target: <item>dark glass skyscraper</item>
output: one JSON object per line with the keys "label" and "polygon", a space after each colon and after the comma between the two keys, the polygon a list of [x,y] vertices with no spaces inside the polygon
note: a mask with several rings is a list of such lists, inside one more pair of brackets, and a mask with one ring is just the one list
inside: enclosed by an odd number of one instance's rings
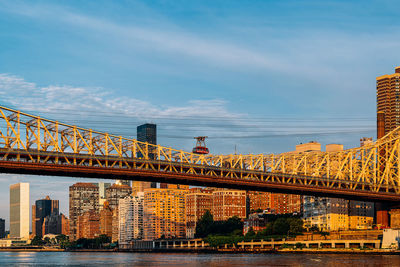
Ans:
{"label": "dark glass skyscraper", "polygon": [[143,142],[147,142],[151,144],[157,144],[157,135],[156,124],[153,124],[147,123],[137,127],[137,140]]}
{"label": "dark glass skyscraper", "polygon": [[[147,123],[137,127],[137,140],[141,142],[146,142],[152,144],[157,145],[157,129],[156,124]],[[156,159],[156,154],[151,150],[153,149],[149,148],[149,159]],[[151,188],[157,188],[156,183],[151,182]],[[136,157],[143,157],[142,153],[138,152]]]}
{"label": "dark glass skyscraper", "polygon": [[42,229],[44,218],[49,215],[54,214],[58,215],[59,211],[59,201],[57,200],[51,200],[49,196],[45,196],[47,197],[44,199],[37,200],[35,203],[35,209],[34,222],[35,224],[31,227],[35,227],[35,231],[33,231],[37,236],[41,237],[43,236]]}

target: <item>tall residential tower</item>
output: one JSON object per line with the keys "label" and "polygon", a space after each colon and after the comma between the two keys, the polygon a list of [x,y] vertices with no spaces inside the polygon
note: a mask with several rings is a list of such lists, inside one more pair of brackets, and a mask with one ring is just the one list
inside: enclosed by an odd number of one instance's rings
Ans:
{"label": "tall residential tower", "polygon": [[380,76],[376,78],[377,102],[377,139],[382,137],[400,125],[400,66],[395,68],[395,73],[393,74]]}

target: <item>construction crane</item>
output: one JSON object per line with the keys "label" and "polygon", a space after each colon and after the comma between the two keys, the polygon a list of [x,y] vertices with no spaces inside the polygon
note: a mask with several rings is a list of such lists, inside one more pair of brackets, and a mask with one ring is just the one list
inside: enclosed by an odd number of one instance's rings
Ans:
{"label": "construction crane", "polygon": [[193,138],[197,140],[196,145],[193,149],[192,152],[196,154],[207,154],[209,153],[209,149],[207,148],[205,144],[205,139],[209,136],[198,136],[200,137],[195,137]]}

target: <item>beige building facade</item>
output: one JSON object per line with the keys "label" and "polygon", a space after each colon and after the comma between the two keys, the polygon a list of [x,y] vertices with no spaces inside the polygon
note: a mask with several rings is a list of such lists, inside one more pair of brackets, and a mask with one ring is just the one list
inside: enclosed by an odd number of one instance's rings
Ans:
{"label": "beige building facade", "polygon": [[30,192],[29,183],[18,183],[10,186],[10,237],[13,238],[29,239],[29,235],[30,211],[30,199],[29,201]]}

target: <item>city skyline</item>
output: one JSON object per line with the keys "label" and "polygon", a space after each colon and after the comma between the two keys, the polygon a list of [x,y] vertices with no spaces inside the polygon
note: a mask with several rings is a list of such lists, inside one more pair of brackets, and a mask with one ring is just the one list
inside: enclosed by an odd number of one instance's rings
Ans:
{"label": "city skyline", "polygon": [[[312,140],[324,143],[342,143],[347,148],[357,146],[361,137],[376,137],[375,128],[376,95],[375,78],[393,71],[400,61],[400,56],[392,52],[398,45],[399,28],[391,23],[397,14],[392,10],[393,0],[382,3],[364,3],[365,8],[357,10],[357,1],[329,3],[329,9],[315,1],[307,1],[306,5],[285,1],[278,3],[247,5],[243,1],[233,5],[221,6],[207,2],[186,6],[184,11],[173,1],[162,3],[144,3],[137,1],[127,4],[102,2],[97,6],[72,1],[55,4],[49,1],[41,1],[35,4],[25,1],[12,2],[0,1],[0,22],[4,29],[0,35],[2,47],[0,73],[0,104],[55,119],[103,131],[110,131],[134,138],[136,127],[145,122],[152,122],[158,125],[159,135],[158,143],[190,151],[194,145],[193,136],[208,135],[207,145],[212,153],[233,153],[236,147],[240,153],[277,153],[293,150],[294,145]],[[68,215],[67,187],[76,182],[102,182],[102,180],[27,176],[1,174],[0,194],[0,217],[8,219],[7,186],[12,183],[27,182],[31,184],[31,202],[49,195],[53,199],[59,199],[61,211]],[[340,24],[330,22],[327,18],[342,20]],[[30,24],[29,31],[20,24]],[[244,7],[247,15],[240,14]]]}

